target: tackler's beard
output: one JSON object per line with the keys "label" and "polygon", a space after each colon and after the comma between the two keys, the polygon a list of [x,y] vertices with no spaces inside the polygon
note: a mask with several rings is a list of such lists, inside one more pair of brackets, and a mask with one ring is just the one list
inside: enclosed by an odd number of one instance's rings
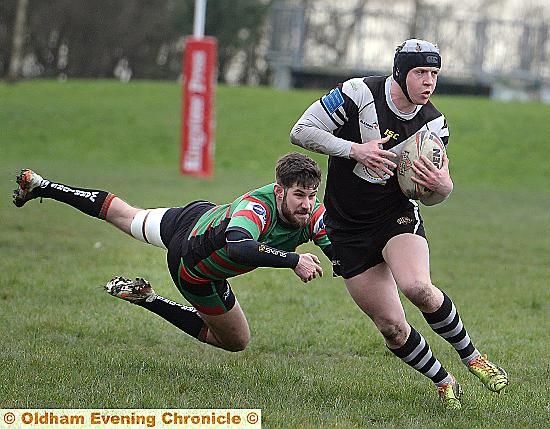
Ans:
{"label": "tackler's beard", "polygon": [[[288,206],[286,199],[286,192],[281,205],[281,211],[284,218],[288,223],[297,228],[302,228],[308,225],[311,218],[311,212],[304,209],[298,210],[293,213]],[[302,216],[298,217],[297,215],[308,215],[306,216]]]}

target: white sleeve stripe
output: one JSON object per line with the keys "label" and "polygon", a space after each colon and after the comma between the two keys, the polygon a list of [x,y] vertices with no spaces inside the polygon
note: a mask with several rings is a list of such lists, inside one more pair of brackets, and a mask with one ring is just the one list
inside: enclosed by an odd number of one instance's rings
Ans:
{"label": "white sleeve stripe", "polygon": [[[312,125],[318,128],[331,132],[338,128],[340,128],[346,120],[346,116],[344,108],[341,106],[332,114],[328,112],[323,104],[318,100],[307,109],[297,123],[298,124],[303,124]],[[331,122],[326,121],[328,117]]]}
{"label": "white sleeve stripe", "polygon": [[227,243],[237,243],[249,241],[251,241],[254,239],[248,238],[244,239],[236,240],[226,240]]}
{"label": "white sleeve stripe", "polygon": [[361,110],[360,108],[359,113],[365,109],[367,107],[374,103],[374,100],[370,102],[361,107]]}
{"label": "white sleeve stripe", "polygon": [[344,111],[342,107],[340,107],[335,113],[333,116],[336,115],[342,122],[342,124],[346,122],[347,122],[347,118]]}

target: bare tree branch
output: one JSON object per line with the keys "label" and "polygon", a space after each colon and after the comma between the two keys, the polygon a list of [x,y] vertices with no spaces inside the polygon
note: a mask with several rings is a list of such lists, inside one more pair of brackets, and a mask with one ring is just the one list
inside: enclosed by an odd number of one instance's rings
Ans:
{"label": "bare tree branch", "polygon": [[11,55],[9,69],[7,76],[7,81],[16,81],[20,76],[22,64],[25,33],[26,33],[26,20],[28,5],[28,0],[17,0],[17,8],[13,34],[12,52]]}

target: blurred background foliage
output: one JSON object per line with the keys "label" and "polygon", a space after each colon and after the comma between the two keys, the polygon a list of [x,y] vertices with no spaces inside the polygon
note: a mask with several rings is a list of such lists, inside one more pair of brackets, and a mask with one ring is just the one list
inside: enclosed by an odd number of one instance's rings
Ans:
{"label": "blurred background foliage", "polygon": [[[24,77],[65,77],[92,78],[117,77],[123,80],[131,78],[164,79],[176,79],[180,77],[183,45],[186,36],[193,34],[194,0],[48,0],[1,0],[0,5],[0,78],[9,78],[10,64],[18,22],[20,26],[21,72]],[[229,75],[234,82],[246,82],[254,75],[257,83],[261,83],[262,61],[259,57],[258,46],[270,1],[256,0],[208,0],[205,34],[216,36],[218,43],[219,81],[224,83]],[[18,8],[22,9],[23,22],[16,20]],[[237,61],[240,67],[232,71],[231,67]]]}
{"label": "blurred background foliage", "polygon": [[[495,85],[521,88],[528,99],[550,99],[550,64],[550,3],[546,0],[464,0],[460,3],[449,0],[350,0],[343,2],[323,0],[207,0],[205,35],[216,37],[218,44],[218,79],[220,83],[261,85],[270,84],[278,88],[303,87],[327,88],[353,74],[381,74],[391,70],[392,52],[400,41],[413,37],[436,41],[445,54],[444,68],[449,90],[440,85],[440,92],[483,95],[496,90]],[[22,78],[115,78],[125,82],[131,79],[180,80],[185,39],[193,33],[195,0],[0,0],[0,79],[15,80]],[[470,86],[469,91],[457,87],[457,83]]]}

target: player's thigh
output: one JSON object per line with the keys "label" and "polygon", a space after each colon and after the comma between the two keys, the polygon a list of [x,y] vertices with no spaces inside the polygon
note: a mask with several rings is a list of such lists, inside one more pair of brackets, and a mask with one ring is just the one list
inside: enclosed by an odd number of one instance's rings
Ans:
{"label": "player's thigh", "polygon": [[396,324],[400,325],[406,323],[404,311],[399,296],[395,281],[389,268],[386,263],[380,263],[353,277],[345,280],[345,283],[349,293],[358,306],[370,317],[379,328],[386,325]]}
{"label": "player's thigh", "polygon": [[211,342],[228,350],[237,351],[243,350],[247,345],[250,339],[250,332],[248,323],[240,305],[235,298],[235,304],[230,310],[222,314],[215,315],[205,314],[199,311],[200,316],[208,327],[209,331],[207,338],[207,342]]}
{"label": "player's thigh", "polygon": [[414,286],[416,282],[430,283],[429,251],[428,244],[425,238],[421,236],[407,233],[392,237],[387,243],[382,252],[384,259],[389,267],[396,282],[400,289]]}
{"label": "player's thigh", "polygon": [[431,282],[429,262],[429,251],[427,242],[425,238],[414,234],[401,234],[390,239],[384,249],[383,254],[386,261],[399,288],[411,302],[423,311],[432,312],[439,307],[443,299],[442,293]]}

